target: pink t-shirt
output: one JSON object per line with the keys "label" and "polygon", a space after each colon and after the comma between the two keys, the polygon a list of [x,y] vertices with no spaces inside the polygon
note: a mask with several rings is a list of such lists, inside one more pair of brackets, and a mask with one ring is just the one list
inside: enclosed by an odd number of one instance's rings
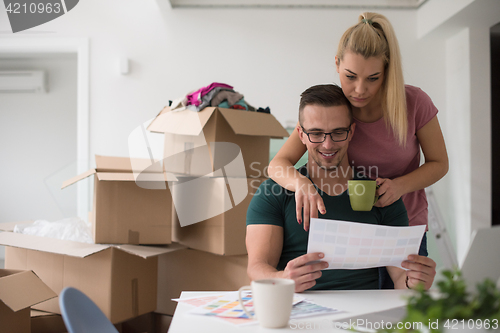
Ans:
{"label": "pink t-shirt", "polygon": [[[406,92],[408,127],[408,134],[406,147],[401,147],[396,140],[390,127],[386,126],[384,118],[372,123],[365,123],[355,119],[356,126],[354,135],[349,145],[348,156],[352,165],[358,168],[358,171],[364,171],[367,176],[373,179],[378,177],[393,179],[409,173],[418,168],[420,164],[420,145],[415,133],[436,116],[438,111],[428,95],[419,88],[409,85],[405,85]],[[405,194],[402,198],[407,210],[410,225],[427,225],[428,216],[427,201],[424,189]]]}

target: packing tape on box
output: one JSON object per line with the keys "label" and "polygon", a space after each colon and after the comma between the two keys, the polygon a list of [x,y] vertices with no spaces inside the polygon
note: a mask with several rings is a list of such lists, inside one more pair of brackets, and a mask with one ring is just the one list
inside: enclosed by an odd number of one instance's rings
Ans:
{"label": "packing tape on box", "polygon": [[132,294],[132,312],[134,317],[137,317],[139,314],[139,307],[138,303],[139,299],[138,290],[138,279],[136,278],[132,280],[132,284],[131,288]]}

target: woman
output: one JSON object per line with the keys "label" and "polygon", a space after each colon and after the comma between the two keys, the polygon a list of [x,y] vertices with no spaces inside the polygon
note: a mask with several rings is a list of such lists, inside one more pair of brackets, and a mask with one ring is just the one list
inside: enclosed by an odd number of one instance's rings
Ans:
{"label": "woman", "polygon": [[[408,212],[409,225],[427,225],[427,202],[424,189],[442,178],[448,171],[448,160],[444,140],[437,117],[437,109],[428,96],[418,88],[404,84],[399,46],[392,26],[384,15],[373,13],[363,13],[359,18],[359,22],[344,33],[340,41],[335,61],[342,89],[352,105],[356,131],[350,143],[348,153],[350,163],[358,170],[365,171],[367,176],[376,180],[379,186],[377,193],[380,197],[375,206],[383,207],[391,204],[402,197]],[[304,229],[308,230],[310,217],[318,217],[318,212],[326,212],[321,198],[310,181],[295,170],[293,166],[307,150],[299,139],[296,128],[290,137],[271,162],[269,168],[269,176],[282,186],[295,192],[297,207],[297,219],[299,223],[304,222]],[[426,237],[424,235],[419,254],[427,255]],[[420,147],[424,155],[426,161],[420,166]]]}

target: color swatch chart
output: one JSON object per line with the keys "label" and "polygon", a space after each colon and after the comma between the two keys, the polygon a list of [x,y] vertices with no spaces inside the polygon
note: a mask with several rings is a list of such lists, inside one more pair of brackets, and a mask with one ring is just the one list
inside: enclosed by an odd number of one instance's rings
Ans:
{"label": "color swatch chart", "polygon": [[329,263],[328,269],[359,269],[376,267],[391,266],[401,267],[401,263],[411,254],[417,254],[425,229],[424,225],[405,227],[393,227],[362,223],[312,218],[310,228],[307,253],[322,252],[326,255],[323,260]]}
{"label": "color swatch chart", "polygon": [[199,306],[203,306],[212,301],[216,300],[223,295],[212,295],[214,296],[198,297],[182,299],[178,298],[171,300],[187,304],[198,307]]}
{"label": "color swatch chart", "polygon": [[[248,317],[239,304],[238,297],[238,292],[228,292],[221,296],[211,296],[199,298],[181,299],[172,299],[176,301],[189,304],[197,307],[187,312],[187,314],[204,315],[224,321],[237,326],[242,326],[256,324],[257,321]],[[340,310],[330,308],[319,305],[309,301],[300,295],[294,294],[292,311],[290,319],[294,319],[341,312]],[[251,292],[244,292],[242,295],[242,300],[249,311],[253,314],[253,304]]]}
{"label": "color swatch chart", "polygon": [[[215,308],[215,307],[208,306],[214,302],[217,303],[219,298],[224,298],[227,293],[224,293],[220,295],[215,295],[203,297],[185,298],[181,299],[179,298],[171,300],[201,308],[208,308],[209,311]],[[207,311],[208,315],[214,318],[225,322],[231,324],[238,326],[252,325],[256,323],[253,319],[245,318],[238,318],[224,317],[218,316],[215,312]],[[234,292],[230,292],[230,294],[234,294]],[[194,311],[198,314],[198,311]],[[236,295],[237,298],[237,292]]]}
{"label": "color swatch chart", "polygon": [[[188,313],[195,314],[199,314],[204,315],[231,318],[243,318],[248,319],[248,317],[244,311],[239,303],[238,297],[238,293],[227,293],[227,294],[192,310]],[[252,298],[250,293],[244,293],[242,296],[242,300],[246,306],[247,310],[253,314],[253,303]]]}
{"label": "color swatch chart", "polygon": [[322,306],[307,300],[304,300],[294,305],[293,305],[290,317],[292,319],[297,319],[306,317],[310,317],[320,315],[337,313],[342,312],[340,310]]}

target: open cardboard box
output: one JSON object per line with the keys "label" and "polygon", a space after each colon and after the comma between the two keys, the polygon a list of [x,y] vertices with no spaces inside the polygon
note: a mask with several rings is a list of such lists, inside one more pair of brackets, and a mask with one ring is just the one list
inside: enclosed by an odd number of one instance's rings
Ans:
{"label": "open cardboard box", "polygon": [[[171,112],[169,107],[165,107],[157,116],[148,127],[149,132],[165,133],[164,158],[164,170],[168,172],[198,176],[204,176],[223,167],[226,177],[265,177],[265,171],[269,163],[269,154],[270,138],[279,138],[288,137],[288,133],[272,114],[214,107],[208,107],[198,112],[187,110]],[[225,167],[232,163],[234,167],[229,168]]]}
{"label": "open cardboard box", "polygon": [[179,298],[182,291],[233,291],[237,290],[241,287],[250,283],[247,273],[248,255],[227,256],[223,256],[201,251],[190,249],[180,249],[179,251],[171,252],[158,256],[158,285],[157,308],[154,312],[173,316],[177,302],[170,300],[174,298]]}
{"label": "open cardboard box", "polygon": [[[80,290],[93,300],[113,323],[118,323],[155,310],[156,304],[158,255],[178,250],[185,247],[178,244],[172,244],[167,247],[139,246],[135,245],[112,245],[90,244],[21,234],[9,232],[0,232],[0,244],[6,246],[5,267],[11,269],[27,269],[32,270],[54,291],[58,294],[66,287],[74,287]],[[33,307],[39,310],[56,313],[60,312],[57,298],[37,304]],[[5,229],[0,224],[1,231]]]}
{"label": "open cardboard box", "polygon": [[241,255],[247,253],[245,244],[246,228],[246,213],[253,195],[265,178],[196,177],[188,178],[178,176],[178,181],[172,187],[173,198],[175,209],[173,219],[173,240],[194,249],[205,251],[221,255]]}
{"label": "open cardboard box", "polygon": [[[114,325],[119,333],[167,333],[172,317],[172,316],[158,314],[151,312],[137,317]],[[31,310],[31,333],[67,333],[68,331],[61,315],[37,310]]]}
{"label": "open cardboard box", "polygon": [[30,311],[30,307],[36,304],[58,296],[57,294],[46,285],[33,271],[0,269],[0,332],[11,333],[31,333]]}
{"label": "open cardboard box", "polygon": [[90,218],[95,243],[104,244],[171,244],[171,230],[172,200],[167,181],[174,181],[175,177],[171,175],[167,176],[163,173],[161,163],[152,163],[148,160],[142,159],[133,159],[122,157],[96,156],[96,168],[65,181],[61,187],[64,188],[90,176],[94,175],[94,185],[93,208]]}
{"label": "open cardboard box", "polygon": [[67,333],[68,331],[60,314],[51,313],[32,309],[31,312],[31,333]]}

